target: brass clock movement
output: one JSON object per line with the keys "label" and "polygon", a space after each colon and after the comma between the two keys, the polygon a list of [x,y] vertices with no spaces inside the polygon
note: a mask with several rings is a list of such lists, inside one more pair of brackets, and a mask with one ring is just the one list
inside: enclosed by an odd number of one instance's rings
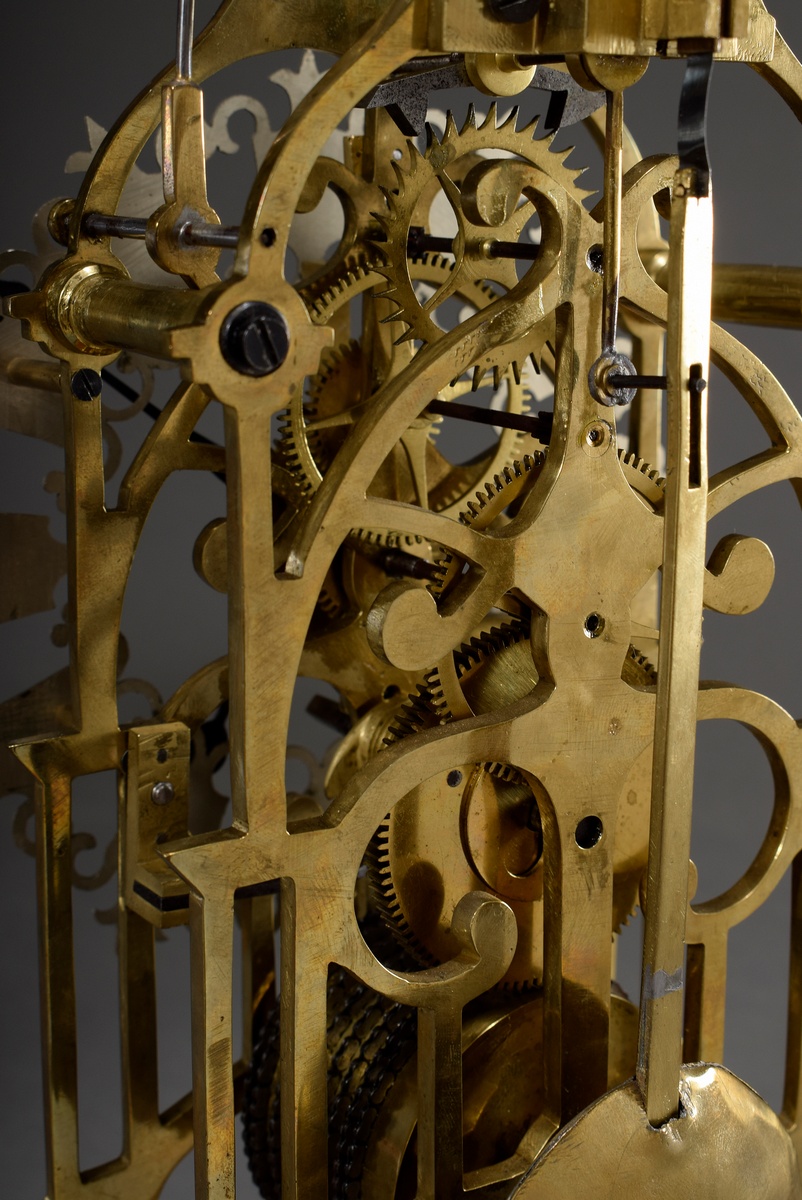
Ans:
{"label": "brass clock movement", "polygon": [[[802,416],[775,374],[737,335],[746,326],[802,327],[800,270],[713,263],[715,164],[707,150],[706,107],[712,79],[745,63],[801,117],[802,69],[761,0],[315,0],[227,0],[199,33],[192,0],[179,0],[176,59],[76,161],[78,192],[39,213],[35,253],[1,257],[5,315],[0,330],[0,409],[5,430],[64,450],[48,485],[66,519],[62,541],[40,514],[0,516],[7,552],[2,615],[6,621],[66,606],[54,635],[69,663],[2,704],[4,790],[18,796],[17,837],[36,856],[48,1200],[156,1200],[178,1163],[192,1153],[197,1200],[234,1200],[237,1139],[264,1200],[609,1200],[615,1197],[801,1198],[798,1110],[802,1076],[802,967],[798,855],[802,845],[802,730],[771,695],[699,676],[704,610],[744,619],[767,599],[775,576],[770,545],[727,524],[729,508],[774,483],[802,478]],[[214,482],[217,509],[174,554],[191,555],[199,587],[227,603],[225,652],[207,653],[189,602],[181,625],[202,658],[167,694],[128,673],[124,610],[146,539],[189,477]],[[725,1064],[728,935],[766,903],[790,871],[794,892],[784,1105],[778,1114]],[[745,725],[766,755],[774,784],[772,820],[750,867],[718,898],[697,903],[690,849],[696,727],[708,720]],[[116,1159],[90,1164],[81,1150],[74,913],[77,893],[104,884],[117,893],[100,918],[117,929],[123,1145]],[[161,1092],[156,968],[188,925],[191,983],[181,1022],[191,1033],[191,1091],[166,1107]],[[644,158],[625,123],[635,84],[674,65],[684,68],[674,143]],[[769,446],[709,470],[707,410],[723,377],[757,418]],[[218,211],[207,165],[242,110],[252,119],[256,170],[235,221]],[[208,92],[221,72],[256,55],[290,103],[282,123],[256,98],[234,94],[213,110]],[[102,777],[102,808],[115,831],[96,876],[82,874],[78,788]],[[617,983],[616,937],[637,910],[645,922],[639,992]],[[334,740],[322,760],[290,734],[301,694]],[[574,127],[598,155],[592,187],[562,137]]]}

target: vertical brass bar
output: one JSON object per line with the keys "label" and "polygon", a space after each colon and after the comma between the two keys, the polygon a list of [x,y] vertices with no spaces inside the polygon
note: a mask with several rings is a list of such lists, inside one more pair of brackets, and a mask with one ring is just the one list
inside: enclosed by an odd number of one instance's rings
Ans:
{"label": "vertical brass bar", "polygon": [[147,1126],[158,1122],[158,1080],[156,986],[154,952],[154,926],[124,907],[119,914],[119,971],[120,975],[122,1076],[125,1118],[124,1123],[125,1153],[131,1155],[133,1150],[146,1152]]}
{"label": "vertical brass bar", "polygon": [[[269,411],[248,408],[243,411],[225,408],[228,484],[229,668],[231,772],[231,791],[234,820],[253,828],[256,823],[274,830],[277,836],[284,833],[286,817],[285,796],[266,791],[265,781],[275,778],[275,751],[272,738],[265,736],[267,704],[276,723],[284,723],[284,713],[277,713],[270,687],[277,655],[270,661],[271,654],[275,649],[265,631],[270,629],[279,586],[275,577],[270,505],[271,487],[271,440]],[[260,803],[249,812],[246,795],[260,796]]]}
{"label": "vertical brass bar", "polygon": [[233,921],[234,906],[232,893],[223,891],[200,897],[192,892],[190,897],[193,1083],[195,1140],[195,1193],[197,1200],[232,1200],[235,1194],[234,1099],[232,1057]]}
{"label": "vertical brass bar", "polygon": [[623,93],[619,91],[607,91],[605,156],[604,163],[604,215],[603,238],[604,253],[602,339],[602,353],[615,350],[617,332],[620,284],[623,138]]}
{"label": "vertical brass bar", "polygon": [[671,264],[667,350],[668,386],[668,457],[664,528],[663,585],[661,608],[661,663],[657,684],[650,840],[641,1001],[641,1019],[637,1074],[650,1122],[657,1127],[677,1113],[679,1074],[682,1059],[684,942],[688,881],[707,511],[707,390],[699,390],[709,374],[709,335],[712,264],[712,198],[698,193],[696,170],[682,167],[675,176],[671,218]]}
{"label": "vertical brass bar", "polygon": [[[75,399],[70,392],[69,375],[65,367],[62,384],[65,420],[65,461],[68,562],[70,653],[73,716],[84,736],[103,735],[117,727],[118,607],[110,609],[108,584],[107,563],[119,559],[117,514],[106,514],[100,397],[87,401]],[[106,586],[96,586],[102,578]]]}
{"label": "vertical brass bar", "polygon": [[702,1061],[718,1063],[723,1061],[726,1007],[727,931],[725,930],[708,943],[701,945],[689,945],[687,949],[687,967],[684,1048],[684,1061]]}
{"label": "vertical brass bar", "polygon": [[418,1119],[417,1142],[418,1166],[418,1200],[442,1200],[463,1195],[462,1115],[462,1014],[459,1008],[442,1005],[437,1009],[418,1009]]}
{"label": "vertical brass bar", "polygon": [[328,962],[322,959],[312,929],[304,925],[304,918],[311,919],[291,880],[282,880],[281,901],[281,989],[280,1006],[281,1082],[281,1151],[283,1200],[305,1200],[309,1197],[328,1196],[327,1125],[327,984]]}
{"label": "vertical brass bar", "polygon": [[79,1187],[77,1039],[75,982],[73,955],[71,820],[71,779],[59,772],[35,784],[35,796],[44,1100],[46,1135],[48,1196],[53,1200],[74,1195]]}
{"label": "vertical brass bar", "polygon": [[[607,1085],[611,959],[610,929],[612,905],[611,836],[592,850],[592,858],[576,844],[573,828],[559,828],[559,853],[543,853],[546,866],[544,917],[544,1060],[545,1110],[559,1124],[563,1124],[604,1093]],[[546,815],[544,822],[546,837],[554,826]],[[615,823],[605,818],[604,824],[608,829]]]}

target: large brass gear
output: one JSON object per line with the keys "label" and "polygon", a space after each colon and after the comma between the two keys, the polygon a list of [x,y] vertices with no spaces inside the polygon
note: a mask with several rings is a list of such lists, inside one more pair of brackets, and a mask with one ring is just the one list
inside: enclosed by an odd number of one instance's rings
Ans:
{"label": "large brass gear", "polygon": [[[308,400],[300,393],[281,417],[277,456],[296,478],[300,492],[306,497],[317,489],[349,431],[369,403],[371,391],[376,385],[362,346],[353,338],[323,354],[319,373],[310,381]],[[495,445],[472,463],[452,464],[437,449],[435,441],[443,418],[420,417],[386,461],[372,488],[377,494],[424,505],[448,515],[456,515],[478,482],[502,469],[520,453],[528,436],[514,429],[500,428]],[[339,278],[330,279],[324,291],[306,294],[316,320],[327,323],[376,282],[375,269],[364,262],[346,268]],[[423,253],[410,268],[415,284],[429,284],[439,289],[452,286],[456,265],[441,254]],[[510,413],[528,413],[531,404],[517,371],[496,372],[496,395],[493,404]],[[476,311],[497,300],[497,293],[482,279],[465,279],[451,290],[465,306]],[[470,387],[465,381],[451,385],[438,393],[441,400],[456,399]],[[405,362],[409,352],[395,351]]]}
{"label": "large brass gear", "polygon": [[[504,192],[493,176],[494,170],[510,173],[510,162],[530,167],[552,179],[578,205],[590,193],[576,184],[584,169],[572,169],[565,164],[572,150],[553,150],[553,136],[536,139],[538,119],[518,130],[516,108],[497,126],[497,110],[493,103],[480,125],[471,106],[460,130],[449,112],[442,140],[430,132],[428,145],[423,155],[411,143],[409,171],[394,163],[398,189],[387,193],[387,210],[377,214],[386,234],[386,243],[379,243],[389,286],[384,294],[397,306],[391,318],[407,327],[398,340],[417,338],[425,342],[437,341],[443,331],[434,318],[435,310],[468,282],[491,280],[506,292],[519,282],[512,260],[491,257],[487,247],[491,238],[517,242],[524,226],[536,211],[531,201],[520,196],[520,177],[516,179],[519,188]],[[417,223],[429,229],[429,210],[437,190],[443,190],[459,228],[454,244],[455,266],[451,276],[422,304],[415,289],[415,258],[407,249],[410,228]],[[543,349],[553,338],[553,319],[545,318],[539,330],[531,330],[523,357],[529,354],[538,370]],[[518,371],[520,358],[513,353],[509,359]],[[511,157],[492,159],[494,150]]]}

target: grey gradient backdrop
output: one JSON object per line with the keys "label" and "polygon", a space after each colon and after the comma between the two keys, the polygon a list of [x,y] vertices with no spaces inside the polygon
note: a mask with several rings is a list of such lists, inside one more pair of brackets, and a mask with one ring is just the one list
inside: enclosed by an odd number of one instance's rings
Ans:
{"label": "grey gradient backdrop", "polygon": [[[76,191],[77,177],[62,174],[68,154],[86,148],[85,115],[106,127],[172,55],[175,7],[172,0],[88,0],[21,4],[7,0],[0,15],[0,94],[2,101],[0,224],[4,246],[29,248],[31,218],[41,203]],[[710,110],[710,143],[716,202],[716,257],[721,261],[802,263],[798,214],[802,200],[802,130],[782,103],[747,67],[733,64],[716,67]],[[225,603],[192,575],[190,556],[196,534],[223,509],[222,488],[215,480],[170,481],[150,520],[127,595],[124,628],[132,652],[127,674],[150,679],[167,695],[190,672],[225,649]],[[37,946],[34,863],[13,844],[12,824],[20,799],[11,795],[0,802],[0,857],[3,882],[0,1083],[0,1196],[37,1200],[45,1190],[38,1034]],[[711,546],[730,530],[764,537],[774,552],[778,569],[774,589],[761,611],[744,618],[706,617],[702,675],[755,688],[802,716],[799,632],[802,519],[788,484],[738,504],[711,530]],[[763,752],[746,731],[716,722],[701,726],[693,851],[700,872],[699,898],[714,896],[738,878],[755,853],[769,821],[773,787]],[[789,923],[787,886],[782,886],[762,909],[732,935],[726,1062],[776,1105],[781,1097]],[[113,927],[96,923],[92,911],[113,904],[113,881],[100,891],[76,893],[81,1082],[82,1165],[89,1166],[120,1151]],[[166,1102],[189,1087],[187,937],[178,929],[159,945],[161,980],[159,1011]],[[49,638],[66,597],[61,586],[55,611],[0,627],[0,701],[64,665],[65,655]],[[41,482],[61,464],[55,449],[5,434],[0,471],[0,510],[47,513],[58,536],[60,518]],[[656,62],[627,98],[626,116],[644,154],[674,151],[680,68]],[[718,375],[711,386],[711,468],[715,470],[767,444],[758,423]],[[734,328],[800,403],[800,334]],[[98,849],[85,854],[84,870],[96,869],[113,828],[113,782],[103,777],[76,788],[77,814],[98,837]],[[250,172],[245,153],[210,163],[210,193],[224,220],[237,223]],[[274,127],[286,116],[286,99],[267,82],[264,62],[253,62],[209,86],[210,107],[231,92],[257,94],[272,108]],[[802,54],[802,9],[797,0],[776,0],[770,5],[790,46]],[[635,920],[622,939],[620,976],[626,989],[637,992],[640,925]],[[185,1161],[162,1193],[169,1200],[184,1200],[192,1194],[191,1165]],[[300,714],[291,737],[323,749],[327,734]],[[577,162],[599,163],[579,130]],[[249,117],[232,122],[234,140],[249,141]],[[217,7],[212,0],[197,0],[199,27]],[[125,453],[144,435],[141,423],[129,432]],[[238,1196],[255,1194],[241,1171]],[[209,417],[208,431],[220,435],[219,423]]]}

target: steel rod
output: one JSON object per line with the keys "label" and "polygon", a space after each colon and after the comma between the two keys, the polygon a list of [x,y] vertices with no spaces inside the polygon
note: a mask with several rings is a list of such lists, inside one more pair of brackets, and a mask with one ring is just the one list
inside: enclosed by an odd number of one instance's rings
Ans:
{"label": "steel rod", "polygon": [[610,374],[606,379],[612,389],[627,388],[634,388],[642,390],[667,390],[667,377],[663,375],[646,375]]}
{"label": "steel rod", "polygon": [[623,93],[607,91],[604,175],[604,233],[602,348],[602,354],[615,352],[617,333],[620,281],[622,190],[623,136]]}
{"label": "steel rod", "polygon": [[199,222],[186,224],[179,232],[179,241],[186,245],[210,247],[225,249],[236,249],[239,239],[240,230],[238,226],[220,226]]}
{"label": "steel rod", "polygon": [[192,50],[194,33],[195,0],[178,0],[176,76],[178,80],[189,82],[192,77]]}
{"label": "steel rod", "polygon": [[132,239],[144,239],[147,231],[147,219],[117,216],[111,216],[99,213],[89,213],[83,219],[83,232],[90,237],[104,237],[111,236]]}
{"label": "steel rod", "polygon": [[449,417],[497,427],[507,428],[530,434],[540,440],[548,440],[553,422],[553,412],[543,412],[531,416],[459,403],[451,401],[431,400],[427,406],[427,412]]}
{"label": "steel rod", "polygon": [[[453,254],[453,238],[430,235],[421,226],[411,226],[408,234],[407,253],[414,258],[426,252]],[[539,244],[498,240],[488,240],[485,248],[489,257],[533,261],[538,257],[540,250]]]}

